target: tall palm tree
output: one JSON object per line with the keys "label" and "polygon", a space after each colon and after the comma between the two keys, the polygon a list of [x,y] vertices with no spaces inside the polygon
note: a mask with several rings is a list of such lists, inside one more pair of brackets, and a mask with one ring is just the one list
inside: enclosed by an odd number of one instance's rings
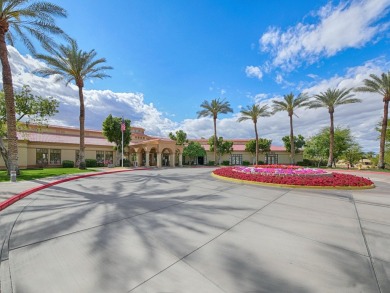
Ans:
{"label": "tall palm tree", "polygon": [[216,166],[217,162],[216,160],[217,140],[217,136],[216,121],[219,113],[220,114],[226,114],[230,112],[232,114],[233,110],[230,106],[229,102],[222,99],[222,100],[218,98],[219,99],[213,99],[210,104],[206,99],[200,106],[203,110],[197,112],[198,116],[198,118],[203,117],[211,117],[213,118],[214,128],[214,163]]}
{"label": "tall palm tree", "polygon": [[382,73],[380,77],[374,74],[370,74],[370,79],[366,79],[363,81],[365,86],[356,88],[356,91],[361,92],[366,92],[377,93],[383,96],[384,108],[383,118],[382,122],[380,142],[380,150],[378,164],[378,168],[385,169],[385,160],[384,162],[385,148],[386,136],[388,120],[388,110],[390,99],[390,70],[386,73]]}
{"label": "tall palm tree", "polygon": [[271,112],[268,111],[269,107],[268,105],[264,105],[262,106],[255,104],[251,105],[253,106],[248,106],[244,109],[240,111],[241,115],[241,117],[239,117],[237,121],[240,122],[248,120],[252,120],[254,124],[255,133],[256,147],[256,164],[258,164],[258,140],[259,140],[258,136],[257,123],[259,118],[262,117],[267,117],[271,116]]}
{"label": "tall palm tree", "polygon": [[314,100],[310,101],[307,106],[309,108],[327,108],[330,116],[330,139],[329,156],[327,166],[332,167],[333,162],[334,158],[333,154],[334,146],[334,112],[336,107],[340,105],[355,103],[361,102],[361,99],[353,98],[354,94],[351,94],[352,89],[332,89],[328,88],[326,92],[322,92],[319,94],[313,96]]}
{"label": "tall palm tree", "polygon": [[80,165],[80,169],[85,169],[85,150],[84,135],[85,113],[83,90],[84,84],[84,80],[87,78],[100,78],[111,77],[103,71],[113,68],[109,66],[102,66],[101,64],[106,62],[106,58],[95,59],[97,54],[94,49],[88,52],[80,50],[76,41],[71,39],[67,45],[61,45],[56,49],[49,50],[50,55],[37,54],[36,57],[41,60],[45,61],[49,67],[37,70],[36,73],[42,74],[43,76],[56,75],[56,81],[65,80],[67,85],[73,81],[78,88],[80,105],[80,114],[79,118],[80,124],[80,150],[79,155]]}
{"label": "tall palm tree", "polygon": [[284,95],[284,100],[280,101],[273,101],[273,111],[274,113],[282,111],[286,111],[288,114],[290,121],[290,144],[291,148],[290,152],[291,160],[291,164],[295,164],[295,157],[294,159],[295,153],[294,133],[293,130],[293,115],[297,116],[294,112],[294,110],[298,108],[307,106],[307,104],[309,97],[305,94],[299,94],[296,98],[293,93],[291,93],[287,95]]}
{"label": "tall palm tree", "polygon": [[0,56],[2,67],[3,88],[5,96],[5,100],[7,115],[7,133],[9,160],[9,171],[18,171],[18,151],[16,129],[15,104],[12,75],[10,65],[6,41],[13,46],[15,34],[33,54],[36,48],[27,35],[31,35],[39,41],[44,48],[50,47],[53,43],[50,34],[59,35],[64,34],[62,30],[55,25],[54,16],[66,17],[67,13],[64,9],[54,4],[39,1],[32,3],[28,0],[0,0]]}

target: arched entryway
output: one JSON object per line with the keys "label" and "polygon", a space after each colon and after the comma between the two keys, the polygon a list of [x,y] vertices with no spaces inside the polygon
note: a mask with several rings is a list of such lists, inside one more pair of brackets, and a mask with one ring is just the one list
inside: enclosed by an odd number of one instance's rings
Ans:
{"label": "arched entryway", "polygon": [[172,166],[172,167],[175,166],[175,157],[172,150],[169,148],[164,148],[161,153],[161,166],[165,167]]}

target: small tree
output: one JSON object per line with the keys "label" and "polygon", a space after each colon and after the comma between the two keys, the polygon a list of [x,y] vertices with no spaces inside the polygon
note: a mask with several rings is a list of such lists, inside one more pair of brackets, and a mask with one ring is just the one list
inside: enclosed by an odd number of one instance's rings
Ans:
{"label": "small tree", "polygon": [[190,165],[192,160],[194,162],[197,157],[206,156],[206,152],[199,142],[190,141],[183,151],[183,155],[186,157],[189,157],[190,161]]}
{"label": "small tree", "polygon": [[[327,127],[325,127],[316,135],[309,139],[305,146],[304,155],[312,159],[319,160],[319,164],[324,160],[324,156],[329,156],[329,151],[330,129]],[[336,127],[334,131],[334,137],[333,156],[332,167],[335,163],[345,152],[347,150],[356,143],[353,138],[351,134],[350,129],[346,128]]]}
{"label": "small tree", "polygon": [[[299,134],[298,137],[294,136],[293,136],[295,151],[294,149],[294,154],[300,152],[302,148],[305,144],[305,140],[303,136]],[[291,152],[291,137],[287,135],[282,138],[282,140],[287,151],[290,152]]]}
{"label": "small tree", "polygon": [[218,156],[218,160],[219,164],[222,156],[226,154],[230,154],[233,150],[233,142],[231,141],[224,141],[223,137],[219,137],[217,141],[217,146],[218,147],[214,148],[214,136],[211,136],[208,142],[210,146],[210,151],[212,151],[216,150],[216,152]]}
{"label": "small tree", "polygon": [[[102,126],[103,130],[103,134],[109,142],[116,143],[114,148],[117,152],[117,165],[119,165],[120,155],[122,151],[121,147],[122,145],[122,133],[121,129],[122,117],[114,117],[110,114],[103,122]],[[131,121],[128,119],[124,119],[125,125],[125,130],[123,134],[123,143],[124,147],[128,146],[130,142],[131,138],[131,134],[130,125]]]}
{"label": "small tree", "polygon": [[363,158],[363,153],[360,146],[356,143],[355,143],[349,147],[344,153],[342,156],[348,163],[351,167],[352,167]]}
{"label": "small tree", "polygon": [[[17,115],[16,119],[17,123],[17,128],[19,131],[26,127],[31,123],[42,125],[47,123],[47,118],[53,116],[58,112],[59,102],[52,97],[44,98],[40,96],[32,95],[30,86],[24,85],[20,92],[15,93],[15,111]],[[10,169],[9,155],[2,139],[7,138],[7,125],[6,121],[7,119],[4,92],[0,91],[0,151],[6,167],[9,173]],[[25,122],[23,126],[22,120]]]}
{"label": "small tree", "polygon": [[262,153],[267,153],[271,151],[271,148],[272,140],[271,140],[264,138],[259,138],[258,144],[259,146],[259,151]]}
{"label": "small tree", "polygon": [[180,130],[176,131],[176,135],[174,135],[171,131],[169,134],[169,138],[172,140],[176,141],[176,145],[185,145],[183,144],[188,143],[187,135],[183,130]]}

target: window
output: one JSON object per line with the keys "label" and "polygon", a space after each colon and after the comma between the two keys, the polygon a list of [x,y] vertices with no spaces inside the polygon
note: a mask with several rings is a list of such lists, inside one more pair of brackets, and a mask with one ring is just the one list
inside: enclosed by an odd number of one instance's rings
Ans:
{"label": "window", "polygon": [[266,154],[265,159],[266,159],[265,163],[268,164],[278,164],[278,154],[274,154],[270,153],[271,154]]}
{"label": "window", "polygon": [[42,167],[45,166],[47,166],[48,162],[48,149],[44,148],[39,148],[37,149],[36,150],[36,164]]}
{"label": "window", "polygon": [[113,162],[113,152],[111,151],[106,151],[105,154],[105,165],[112,164]]}
{"label": "window", "polygon": [[233,165],[242,165],[242,154],[232,154],[231,156],[231,160],[230,164]]}
{"label": "window", "polygon": [[61,163],[61,150],[59,149],[50,149],[50,165],[60,165]]}
{"label": "window", "polygon": [[104,151],[96,151],[96,160],[99,165],[99,166],[103,166],[104,164]]}

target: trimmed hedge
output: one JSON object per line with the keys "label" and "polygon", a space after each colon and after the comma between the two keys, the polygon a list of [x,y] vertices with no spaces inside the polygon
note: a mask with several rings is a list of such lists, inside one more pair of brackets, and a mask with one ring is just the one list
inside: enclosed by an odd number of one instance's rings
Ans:
{"label": "trimmed hedge", "polygon": [[208,161],[207,165],[210,166],[214,166],[214,163],[216,162],[212,161]]}
{"label": "trimmed hedge", "polygon": [[226,160],[224,161],[222,161],[222,165],[225,166],[229,166],[230,165],[230,161]]}
{"label": "trimmed hedge", "polygon": [[95,159],[85,159],[85,163],[87,168],[90,167],[97,167],[97,160]]}
{"label": "trimmed hedge", "polygon": [[[124,159],[123,162],[123,167],[130,167],[130,161],[128,159]],[[122,166],[122,160],[120,160],[120,166]]]}
{"label": "trimmed hedge", "polygon": [[248,161],[243,161],[242,164],[244,166],[249,166],[250,164],[250,162]]}
{"label": "trimmed hedge", "polygon": [[74,168],[74,161],[69,160],[65,160],[63,161],[62,162],[62,167],[65,168]]}

